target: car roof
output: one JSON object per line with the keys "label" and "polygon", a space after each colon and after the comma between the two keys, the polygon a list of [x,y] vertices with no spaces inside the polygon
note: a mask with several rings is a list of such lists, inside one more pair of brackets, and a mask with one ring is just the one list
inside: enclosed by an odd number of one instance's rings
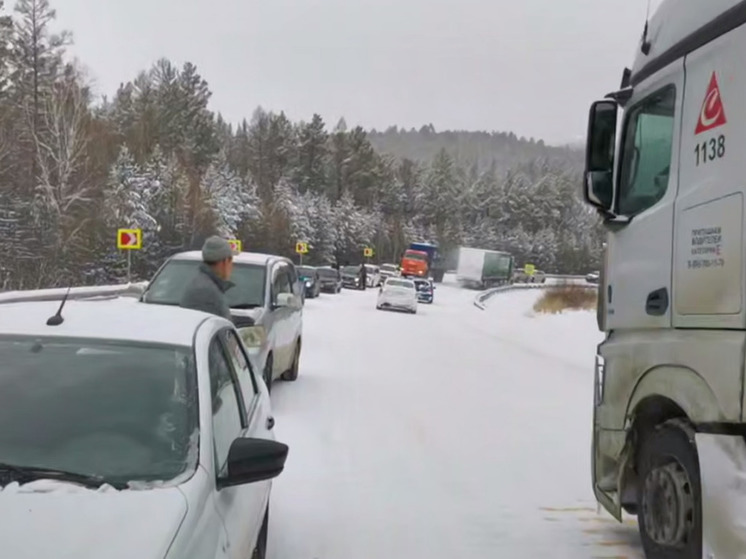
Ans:
{"label": "car roof", "polygon": [[47,319],[56,313],[60,305],[60,301],[17,302],[0,304],[0,335],[16,335],[74,337],[164,344],[191,347],[196,329],[211,316],[205,313],[173,306],[142,303],[130,297],[115,297],[108,299],[68,300],[62,310],[63,322],[57,326],[47,326]]}
{"label": "car roof", "polygon": [[[247,264],[254,264],[265,265],[275,260],[278,260],[289,263],[293,262],[283,256],[252,252],[242,252],[234,255],[233,259],[234,263]],[[188,251],[174,254],[169,258],[172,260],[179,260],[202,261],[202,251],[194,250],[196,251]]]}

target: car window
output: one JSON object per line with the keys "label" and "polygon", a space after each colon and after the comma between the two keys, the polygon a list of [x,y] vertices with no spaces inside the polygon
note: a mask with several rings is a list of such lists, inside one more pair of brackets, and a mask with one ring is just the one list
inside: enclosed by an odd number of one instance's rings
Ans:
{"label": "car window", "polygon": [[224,348],[219,339],[217,334],[211,342],[209,348],[210,379],[212,403],[213,447],[216,463],[216,470],[221,475],[227,464],[228,454],[233,441],[241,435],[245,427],[245,415],[242,404],[242,398]]}
{"label": "car window", "polygon": [[624,146],[620,172],[620,189],[617,204],[619,214],[629,216],[638,214],[656,204],[666,194],[672,154],[674,118],[676,100],[676,90],[674,86],[669,86],[643,100],[628,110],[624,131]]}
{"label": "car window", "polygon": [[[182,260],[174,259],[167,262],[158,273],[151,283],[143,298],[146,303],[173,305],[178,305],[185,291],[194,277],[198,272],[201,262],[197,260]],[[234,262],[231,281],[235,285],[226,292],[226,299],[229,306],[233,308],[250,308],[264,305],[265,289],[265,277],[266,271],[264,266]]]}
{"label": "car window", "polygon": [[238,379],[244,402],[248,408],[258,392],[258,388],[253,370],[238,337],[234,331],[226,328],[221,334],[222,341],[227,349],[236,375]]}
{"label": "car window", "polygon": [[97,475],[116,486],[120,484],[171,480],[197,465],[199,415],[197,381],[192,348],[124,342],[111,342],[79,338],[0,336],[0,461],[23,466],[57,469],[88,475]]}
{"label": "car window", "polygon": [[277,296],[281,293],[293,293],[288,273],[287,266],[283,264],[276,266],[274,273],[272,288],[273,302],[277,302]]}

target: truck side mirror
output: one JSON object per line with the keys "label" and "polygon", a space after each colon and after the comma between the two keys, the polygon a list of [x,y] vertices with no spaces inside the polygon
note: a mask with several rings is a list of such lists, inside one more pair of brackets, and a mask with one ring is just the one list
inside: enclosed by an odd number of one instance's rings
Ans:
{"label": "truck side mirror", "polygon": [[603,213],[611,213],[614,196],[613,174],[614,168],[616,132],[618,106],[615,101],[607,100],[593,102],[590,110],[588,128],[584,182],[584,198],[587,203],[597,208]]}

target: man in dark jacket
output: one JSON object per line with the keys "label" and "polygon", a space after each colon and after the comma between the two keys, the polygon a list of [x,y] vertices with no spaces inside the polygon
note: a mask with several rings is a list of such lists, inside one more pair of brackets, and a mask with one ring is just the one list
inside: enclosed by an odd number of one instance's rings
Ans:
{"label": "man in dark jacket", "polygon": [[226,240],[216,236],[211,236],[205,242],[202,249],[203,263],[185,291],[180,302],[180,307],[211,313],[232,320],[229,307],[226,301],[225,292],[235,285],[229,281],[233,265],[233,252],[231,246]]}
{"label": "man in dark jacket", "polygon": [[360,267],[360,277],[361,289],[365,290],[367,287],[367,270],[365,266],[365,264],[361,264]]}

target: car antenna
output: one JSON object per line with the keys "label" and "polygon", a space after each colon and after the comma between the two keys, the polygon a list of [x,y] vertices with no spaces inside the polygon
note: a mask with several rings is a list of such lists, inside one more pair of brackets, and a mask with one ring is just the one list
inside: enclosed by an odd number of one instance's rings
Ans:
{"label": "car antenna", "polygon": [[68,298],[71,288],[69,286],[55,315],[51,316],[46,323],[49,326],[57,326],[63,323],[64,319],[61,313]]}

